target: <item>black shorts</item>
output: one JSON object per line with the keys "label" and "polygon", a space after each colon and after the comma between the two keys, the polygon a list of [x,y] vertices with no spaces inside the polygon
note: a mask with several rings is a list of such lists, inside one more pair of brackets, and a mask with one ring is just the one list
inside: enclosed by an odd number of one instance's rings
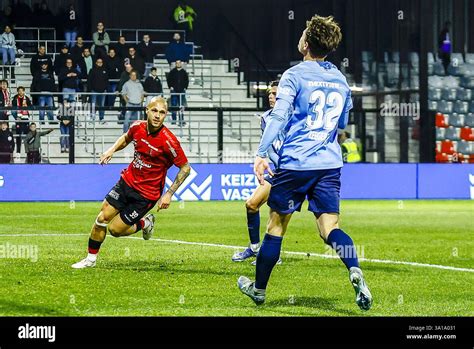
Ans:
{"label": "black shorts", "polygon": [[105,197],[106,201],[120,212],[121,219],[128,225],[133,225],[139,221],[149,210],[153,208],[157,201],[144,198],[142,195],[132,188],[121,178]]}

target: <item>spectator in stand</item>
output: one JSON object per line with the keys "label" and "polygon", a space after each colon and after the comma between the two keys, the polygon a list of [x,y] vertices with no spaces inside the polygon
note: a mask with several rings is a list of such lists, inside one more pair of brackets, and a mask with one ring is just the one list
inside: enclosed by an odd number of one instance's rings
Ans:
{"label": "spectator in stand", "polygon": [[[54,66],[54,73],[58,78],[61,71],[61,69],[65,66],[67,58],[68,59],[72,59],[72,55],[69,52],[68,47],[67,45],[63,45],[61,49],[61,50],[60,54],[55,57]],[[59,91],[62,91],[62,81],[58,79],[58,87]],[[64,96],[60,95],[58,97],[58,103],[62,103],[63,97]]]}
{"label": "spectator in stand", "polygon": [[61,138],[60,136],[61,153],[69,153],[69,146],[70,142],[69,139],[70,129],[72,118],[73,112],[70,112],[72,107],[70,103],[66,100],[64,100],[62,107],[59,112],[58,116],[58,120],[60,120],[60,128]]}
{"label": "spectator in stand", "polygon": [[84,42],[82,36],[78,36],[75,44],[70,50],[71,54],[73,58],[74,64],[78,64],[78,63],[82,58],[83,50],[87,47]]}
{"label": "spectator in stand", "polygon": [[55,19],[53,14],[49,8],[48,5],[46,1],[42,1],[38,8],[34,12],[34,18],[37,23],[37,26],[45,28],[50,28],[55,27]]}
{"label": "spectator in stand", "polygon": [[128,52],[129,46],[126,42],[126,40],[124,36],[120,36],[117,43],[114,45],[115,51],[116,49],[116,54],[122,61],[123,62],[128,55]]}
{"label": "spectator in stand", "polygon": [[[95,106],[104,107],[105,101],[105,93],[107,89],[109,79],[107,70],[105,66],[102,58],[97,58],[95,67],[91,70],[88,79],[88,89],[92,94],[90,97],[90,101],[93,107],[94,112],[95,110]],[[105,112],[104,110],[99,110],[99,119],[101,124],[105,124],[104,118]],[[91,114],[92,120],[95,120],[95,112]]]}
{"label": "spectator in stand", "polygon": [[[123,86],[122,91],[122,95],[126,103],[126,107],[129,108],[129,107],[136,108],[141,107],[144,97],[144,92],[143,87],[141,83],[138,79],[138,73],[133,69],[130,73],[130,78]],[[127,132],[132,122],[140,119],[140,110],[127,110],[125,116],[123,131],[124,133]]]}
{"label": "spectator in stand", "polygon": [[77,63],[79,69],[81,74],[81,79],[87,79],[90,71],[93,67],[94,66],[93,57],[91,56],[91,52],[89,48],[85,47],[83,51],[82,56]]}
{"label": "spectator in stand", "polygon": [[[132,66],[128,63],[124,63],[125,70],[121,73],[120,78],[120,80],[117,87],[117,92],[120,96],[120,106],[123,108],[127,107],[126,106],[126,102],[122,95],[122,90],[124,85],[130,78],[130,74],[132,70]],[[118,124],[122,124],[125,117],[125,111],[126,110],[122,109],[118,117]]]}
{"label": "spectator in stand", "polygon": [[[80,74],[79,85],[79,90],[83,92],[87,92],[87,82],[88,76],[90,72],[94,65],[93,57],[91,55],[90,49],[86,47],[83,51],[81,59],[77,62],[77,68]],[[81,100],[84,104],[87,100],[87,96],[83,94]]]}
{"label": "spectator in stand", "polygon": [[57,77],[59,74],[61,69],[65,66],[66,60],[70,58],[72,59],[73,58],[71,54],[67,45],[63,45],[61,48],[61,52],[55,57],[54,66],[54,71]]}
{"label": "spectator in stand", "polygon": [[448,74],[448,68],[451,61],[452,42],[452,38],[450,36],[450,29],[451,23],[450,21],[446,21],[443,28],[440,33],[438,39],[438,44],[439,50],[438,55],[441,60],[446,74]]}
{"label": "spectator in stand", "polygon": [[[10,70],[10,77],[13,81],[15,78],[16,50],[16,46],[15,35],[11,31],[11,27],[8,25],[6,25],[3,33],[0,37],[0,40],[2,52],[2,58],[4,67],[3,72],[4,79]],[[5,66],[10,66],[9,68]]]}
{"label": "spectator in stand", "polygon": [[63,25],[66,44],[71,50],[75,46],[78,29],[78,20],[76,11],[73,4],[70,4],[68,10],[64,12]]}
{"label": "spectator in stand", "polygon": [[[11,21],[10,25],[14,25],[14,27],[30,27],[32,22],[33,14],[30,6],[22,0],[18,0],[12,4],[12,12],[10,17]],[[31,52],[31,49],[36,45],[31,41],[36,40],[32,31],[18,31],[17,36],[17,40],[27,40],[32,43],[26,43],[24,42],[18,45],[23,51],[27,52]]]}
{"label": "spectator in stand", "polygon": [[[32,92],[38,92],[39,94],[37,98],[38,100],[38,105],[41,107],[47,106],[48,107],[54,107],[53,94],[56,90],[55,81],[54,77],[48,66],[47,60],[42,63],[40,71],[36,72],[33,78],[31,89]],[[44,124],[44,117],[45,113],[44,109],[39,111],[39,116],[41,124]],[[48,117],[50,124],[54,119],[53,110],[47,110]]]}
{"label": "spectator in stand", "polygon": [[129,56],[124,60],[129,62],[134,70],[136,70],[139,74],[140,78],[144,75],[145,71],[145,63],[142,57],[138,54],[137,53],[135,47],[131,46],[133,47],[129,47]]}
{"label": "spectator in stand", "polygon": [[29,97],[25,95],[25,89],[22,85],[17,88],[17,94],[13,97],[12,102],[12,106],[17,108],[17,110],[11,112],[16,122],[15,128],[16,132],[16,152],[19,153],[21,152],[21,144],[25,136],[28,132],[29,128],[29,124],[30,118],[29,111],[22,108],[32,107],[31,101]]}
{"label": "spectator in stand", "polygon": [[26,137],[24,142],[27,155],[27,164],[39,164],[41,160],[40,149],[41,151],[41,137],[49,134],[55,130],[52,128],[46,131],[38,132],[36,128],[36,124],[34,122],[30,124],[29,130],[30,130]]}
{"label": "spectator in stand", "polygon": [[109,48],[110,40],[109,34],[105,31],[105,28],[103,22],[98,22],[97,26],[97,30],[93,35],[93,40],[94,44],[93,44],[91,49],[92,55],[99,57],[106,58],[107,54]]}
{"label": "spectator in stand", "polygon": [[138,52],[140,56],[144,59],[145,64],[145,68],[144,77],[148,77],[150,73],[151,68],[153,67],[154,62],[154,58],[157,53],[157,48],[155,44],[151,42],[150,37],[148,34],[144,34],[146,35],[143,35],[143,41],[139,44],[138,48]]}
{"label": "spectator in stand", "polygon": [[58,80],[62,82],[62,86],[63,98],[70,102],[74,102],[76,97],[76,93],[78,88],[78,79],[80,78],[80,74],[77,69],[73,66],[73,62],[71,58],[66,59],[66,65],[61,70]]}
{"label": "spectator in stand", "polygon": [[184,44],[186,43],[181,42],[181,35],[178,33],[174,33],[173,38],[169,45],[167,46],[165,54],[167,60],[170,65],[170,69],[173,69],[176,61],[179,60],[184,63],[184,67],[185,67],[190,57],[192,47],[189,45]]}
{"label": "spectator in stand", "polygon": [[47,55],[46,52],[46,48],[44,44],[40,45],[38,49],[38,53],[33,56],[30,62],[30,71],[32,76],[34,77],[36,73],[40,71],[43,64],[44,63],[46,62],[48,66],[49,71],[53,73],[53,65],[52,61],[51,56]]}
{"label": "spectator in stand", "polygon": [[7,4],[2,12],[0,9],[0,28],[5,28],[6,25],[12,25],[14,28],[14,22],[13,24],[10,18],[11,16],[11,7],[8,5]]}
{"label": "spectator in stand", "polygon": [[145,91],[147,95],[146,104],[148,104],[151,99],[156,96],[163,96],[163,90],[161,81],[158,76],[157,69],[158,68],[154,67],[152,69],[151,67],[151,72],[150,76],[145,79],[144,86],[144,91]]}
{"label": "spectator in stand", "polygon": [[1,41],[2,53],[3,65],[15,65],[16,55],[16,46],[15,35],[11,32],[11,28],[8,24],[4,27],[4,31],[1,37]]}
{"label": "spectator in stand", "polygon": [[[121,73],[124,69],[124,65],[123,62],[116,54],[115,48],[111,47],[109,50],[108,56],[105,61],[105,65],[107,69],[109,80],[107,91],[109,93],[114,93],[116,92]],[[116,95],[112,94],[106,96],[106,101],[105,106],[114,106]]]}
{"label": "spectator in stand", "polygon": [[[3,107],[10,107],[11,105],[10,93],[9,88],[8,81],[4,79],[0,81],[1,90],[0,91],[0,106]],[[9,111],[4,111],[0,112],[0,120],[8,120],[10,113]]]}
{"label": "spectator in stand", "polygon": [[[186,98],[185,94],[187,89],[189,85],[189,80],[188,73],[184,70],[182,66],[182,62],[178,60],[175,65],[177,65],[169,73],[167,79],[167,84],[170,89],[171,93],[171,107],[178,107],[186,106]],[[179,119],[178,124],[181,126],[185,126],[184,117],[184,113],[181,111],[179,111]],[[172,124],[176,124],[176,111],[172,111]]]}
{"label": "spectator in stand", "polygon": [[9,130],[8,126],[8,122],[4,121],[0,121],[0,163],[5,164],[11,163],[15,145],[13,133]]}

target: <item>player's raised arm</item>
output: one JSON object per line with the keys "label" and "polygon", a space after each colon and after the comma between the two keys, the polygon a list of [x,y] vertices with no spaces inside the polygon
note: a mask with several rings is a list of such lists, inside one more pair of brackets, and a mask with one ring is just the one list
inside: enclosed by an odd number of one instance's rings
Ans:
{"label": "player's raised arm", "polygon": [[130,143],[132,139],[131,138],[128,134],[129,133],[124,133],[123,135],[119,137],[115,143],[100,156],[99,163],[100,165],[108,164],[112,157],[114,153],[123,149]]}
{"label": "player's raised arm", "polygon": [[158,206],[157,210],[163,209],[167,209],[170,205],[172,197],[174,194],[190,174],[191,168],[187,161],[184,165],[180,166],[180,169],[173,183],[164,195],[160,198],[158,202]]}

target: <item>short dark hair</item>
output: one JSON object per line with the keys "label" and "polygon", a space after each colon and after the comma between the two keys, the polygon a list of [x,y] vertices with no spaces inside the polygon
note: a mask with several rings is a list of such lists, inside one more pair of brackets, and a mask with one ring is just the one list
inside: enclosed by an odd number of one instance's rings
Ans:
{"label": "short dark hair", "polygon": [[23,86],[18,86],[17,88],[17,92],[19,92],[21,90],[25,91],[25,87]]}
{"label": "short dark hair", "polygon": [[9,86],[8,80],[4,79],[2,79],[1,81],[0,79],[0,83],[6,82],[4,83],[8,84],[6,85]]}
{"label": "short dark hair", "polygon": [[342,39],[342,34],[339,25],[332,16],[324,17],[315,15],[307,22],[306,41],[308,44],[310,53],[314,57],[325,57],[331,52],[335,51]]}
{"label": "short dark hair", "polygon": [[152,71],[157,71],[157,68],[156,67],[152,67],[151,70]]}
{"label": "short dark hair", "polygon": [[271,81],[269,85],[270,89],[272,87],[274,87],[276,86],[277,87],[279,83],[279,80],[273,80],[275,81]]}
{"label": "short dark hair", "polygon": [[36,125],[36,123],[35,122],[31,122],[30,125],[30,127],[34,125],[35,127]]}

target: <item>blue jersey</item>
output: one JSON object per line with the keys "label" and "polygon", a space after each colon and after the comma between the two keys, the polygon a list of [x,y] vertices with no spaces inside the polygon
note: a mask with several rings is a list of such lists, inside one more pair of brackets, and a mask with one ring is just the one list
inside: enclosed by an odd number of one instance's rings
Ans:
{"label": "blue jersey", "polygon": [[[337,140],[337,128],[346,128],[349,111],[352,107],[351,92],[346,80],[342,73],[330,62],[305,61],[285,71],[281,79],[278,88],[276,104],[269,118],[268,125],[263,135],[257,155],[264,156],[281,129],[286,129],[284,142],[278,153],[280,157],[278,168],[292,170],[314,170],[338,168],[343,166],[341,150]],[[290,108],[294,108],[292,113],[287,112]]]}
{"label": "blue jersey", "polygon": [[[272,144],[268,150],[268,156],[271,162],[274,164],[275,168],[278,168],[279,158],[279,157],[278,153],[283,143],[285,136],[284,137],[285,133],[284,130],[280,130],[278,133],[277,137],[273,142]],[[269,115],[270,116],[272,109],[270,109],[263,113],[261,116],[260,122],[262,135],[265,130],[267,123]]]}

